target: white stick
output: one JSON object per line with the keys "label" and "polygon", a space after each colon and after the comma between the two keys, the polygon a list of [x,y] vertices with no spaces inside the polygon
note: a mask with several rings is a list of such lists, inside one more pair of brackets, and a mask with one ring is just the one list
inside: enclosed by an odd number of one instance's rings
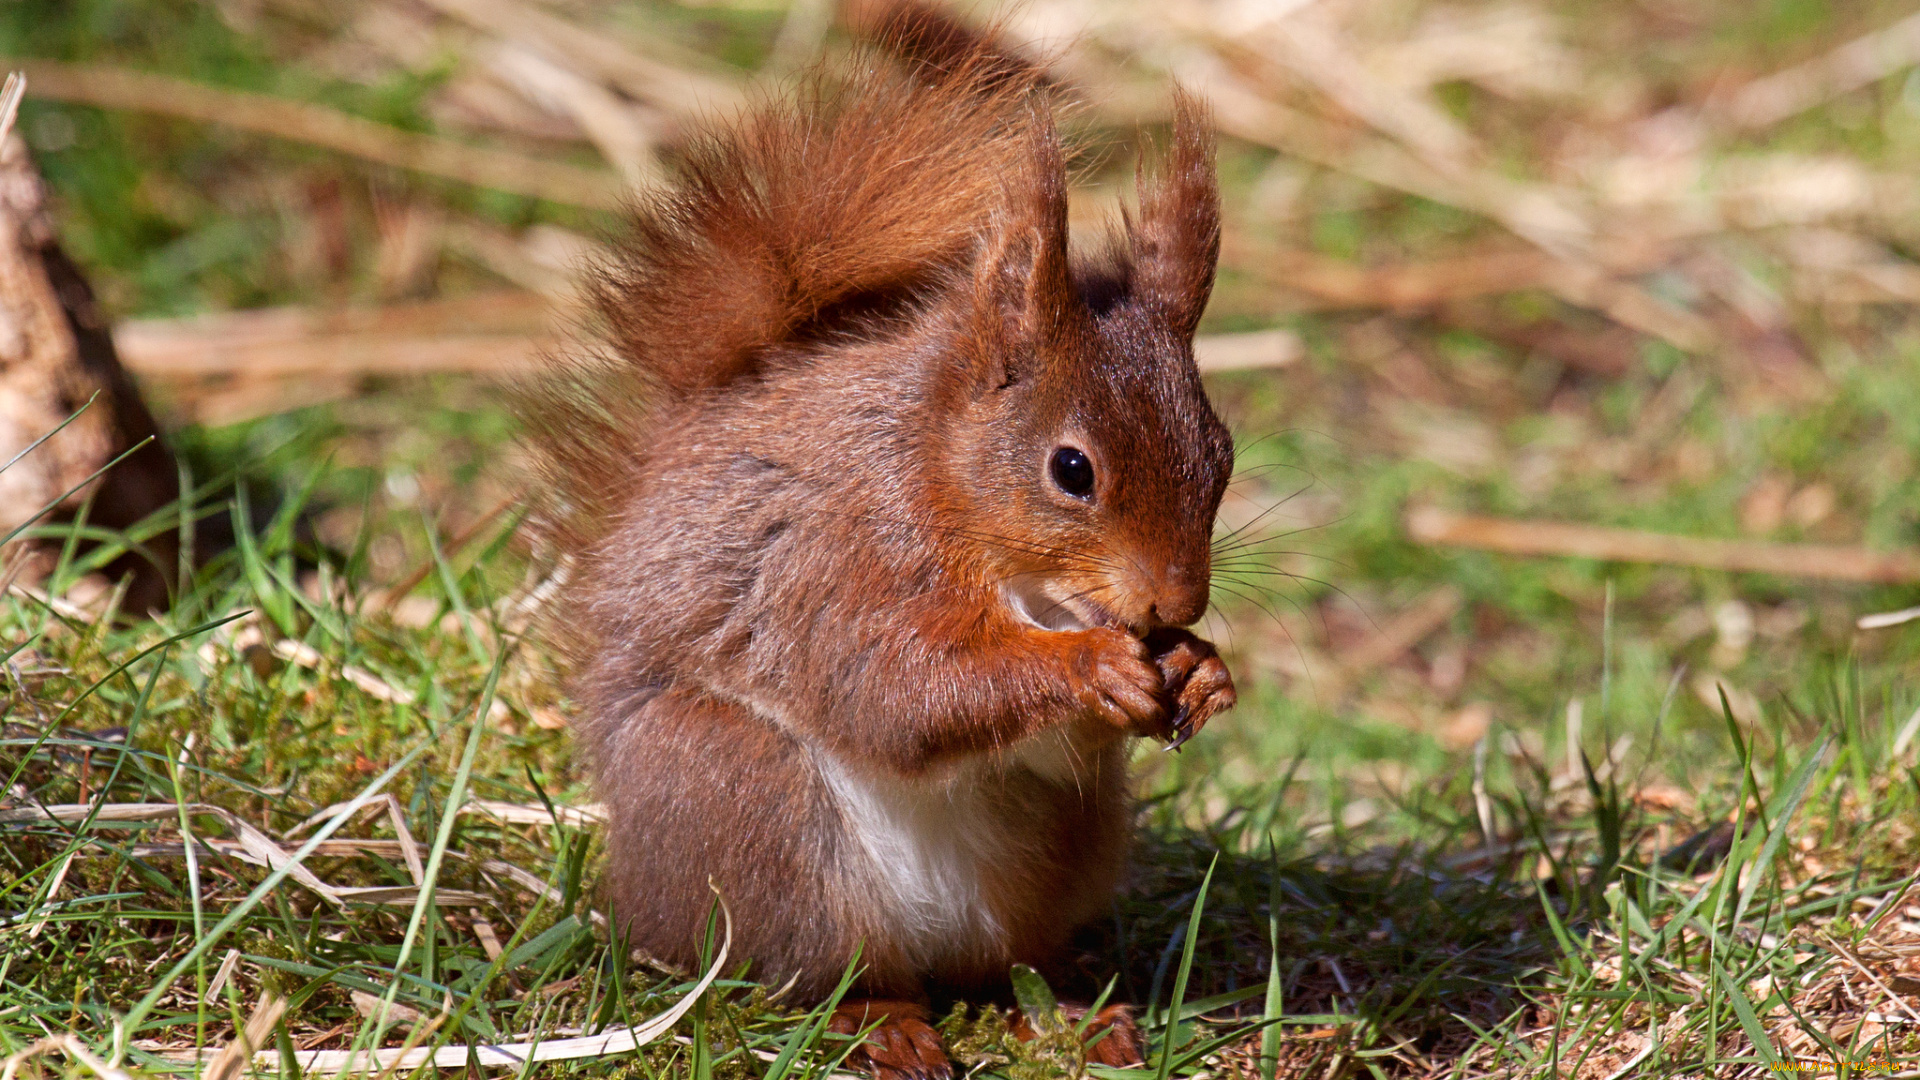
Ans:
{"label": "white stick", "polygon": [[[304,1074],[319,1070],[329,1074],[415,1069],[430,1062],[435,1068],[462,1068],[476,1060],[481,1066],[520,1067],[528,1063],[602,1057],[630,1052],[668,1032],[695,1005],[724,968],[730,948],[733,927],[730,912],[723,898],[720,905],[724,921],[724,939],[708,971],[686,996],[671,1009],[638,1028],[625,1028],[580,1037],[490,1045],[447,1046],[436,1050],[425,1047],[362,1051],[299,1051],[294,1056]],[[254,1057],[261,1066],[277,1066],[279,1051],[262,1051]]]}

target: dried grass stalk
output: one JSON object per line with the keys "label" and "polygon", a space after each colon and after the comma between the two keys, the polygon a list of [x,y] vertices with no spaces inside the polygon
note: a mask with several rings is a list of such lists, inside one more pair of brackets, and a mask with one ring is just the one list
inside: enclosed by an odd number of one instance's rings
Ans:
{"label": "dried grass stalk", "polygon": [[[724,968],[730,951],[733,928],[730,910],[722,898],[723,938],[711,965],[697,984],[671,1009],[643,1025],[570,1038],[536,1039],[505,1044],[439,1047],[407,1047],[368,1051],[298,1051],[294,1056],[304,1073],[319,1070],[328,1075],[413,1070],[428,1065],[442,1069],[466,1068],[472,1061],[484,1066],[522,1068],[532,1063],[606,1057],[630,1052],[666,1034],[698,1002]],[[257,1064],[269,1067],[278,1066],[278,1053],[262,1052],[254,1056]]]}
{"label": "dried grass stalk", "polygon": [[549,57],[563,57],[575,70],[617,87],[635,99],[655,104],[674,116],[687,117],[733,109],[745,101],[743,90],[730,80],[708,72],[638,54],[601,32],[584,28],[531,5],[508,0],[426,0],[431,7],[506,41],[537,45]]}
{"label": "dried grass stalk", "polygon": [[263,993],[243,1028],[232,1041],[222,1048],[202,1074],[201,1080],[235,1080],[247,1066],[252,1055],[265,1045],[286,1009],[286,1000],[269,990]]}
{"label": "dried grass stalk", "polygon": [[1912,15],[1878,31],[1861,36],[1813,60],[1746,83],[1710,110],[1717,118],[1733,126],[1750,130],[1767,127],[1884,78],[1920,62],[1920,14]]}
{"label": "dried grass stalk", "polygon": [[101,64],[71,64],[42,60],[21,60],[35,96],[43,99],[172,116],[323,147],[369,161],[559,203],[606,210],[618,208],[623,185],[612,174],[400,129],[316,105],[248,92],[222,89],[171,77]]}
{"label": "dried grass stalk", "polygon": [[1420,508],[1407,514],[1408,535],[1419,543],[1472,548],[1518,555],[1550,555],[1610,561],[1681,565],[1708,569],[1882,583],[1920,582],[1920,551],[1880,552],[1854,547],[1699,538],[1578,524],[1462,515],[1435,508]]}

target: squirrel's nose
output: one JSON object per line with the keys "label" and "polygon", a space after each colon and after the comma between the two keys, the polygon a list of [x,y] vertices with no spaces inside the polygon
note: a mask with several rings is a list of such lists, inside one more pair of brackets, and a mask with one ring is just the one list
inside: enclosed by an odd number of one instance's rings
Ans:
{"label": "squirrel's nose", "polygon": [[1168,565],[1159,582],[1149,614],[1155,626],[1187,626],[1198,621],[1208,607],[1209,593],[1209,575],[1205,569],[1196,570],[1188,563],[1176,562]]}

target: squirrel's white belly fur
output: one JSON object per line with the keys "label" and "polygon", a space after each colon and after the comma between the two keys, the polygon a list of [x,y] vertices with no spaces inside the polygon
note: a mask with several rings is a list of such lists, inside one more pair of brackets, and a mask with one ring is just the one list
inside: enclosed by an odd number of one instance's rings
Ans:
{"label": "squirrel's white belly fur", "polygon": [[933,967],[947,961],[996,956],[1005,946],[1007,934],[982,882],[1011,865],[1023,865],[1033,826],[1021,789],[1039,781],[1050,786],[1073,784],[1080,753],[1065,732],[1055,730],[1041,734],[1003,752],[974,758],[943,776],[907,778],[852,767],[818,747],[812,754],[864,858],[856,871],[880,903],[882,925],[916,962]]}

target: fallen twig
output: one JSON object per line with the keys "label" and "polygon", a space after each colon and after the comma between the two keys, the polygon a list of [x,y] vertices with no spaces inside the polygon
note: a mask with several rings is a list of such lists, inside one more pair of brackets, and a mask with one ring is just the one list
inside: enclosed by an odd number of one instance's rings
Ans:
{"label": "fallen twig", "polygon": [[1559,261],[1538,249],[1510,247],[1412,263],[1368,267],[1305,250],[1267,251],[1230,237],[1223,247],[1224,262],[1259,274],[1272,286],[1308,296],[1308,308],[1380,308],[1397,311],[1416,311],[1466,299],[1546,287],[1559,271]]}
{"label": "fallen twig", "polygon": [[1405,521],[1410,537],[1419,543],[1472,548],[1521,555],[1550,555],[1611,561],[1679,565],[1732,571],[1882,583],[1920,582],[1920,551],[1876,552],[1866,548],[1699,538],[1579,524],[1471,516],[1429,507],[1410,510]]}
{"label": "fallen twig", "polygon": [[115,342],[128,368],[143,377],[173,380],[228,375],[260,379],[326,374],[404,374],[524,370],[549,337],[550,302],[538,294],[511,290],[450,299],[376,307],[348,307],[332,310],[290,307],[236,311],[182,319],[131,321],[116,329]]}
{"label": "fallen twig", "polygon": [[182,812],[194,816],[206,816],[218,819],[234,833],[241,850],[251,857],[247,860],[276,869],[291,864],[290,875],[299,883],[335,904],[344,904],[342,892],[323,882],[304,866],[293,862],[291,855],[256,827],[224,808],[205,804],[188,804],[184,807],[168,803],[55,804],[0,811],[0,825],[49,822],[74,823],[88,821],[96,823],[169,820]]}
{"label": "fallen twig", "polygon": [[1318,691],[1325,698],[1331,700],[1340,698],[1360,679],[1376,668],[1391,663],[1444,625],[1460,608],[1464,600],[1459,590],[1451,586],[1442,586],[1425,594],[1377,628],[1377,633],[1361,645],[1340,657],[1338,668],[1318,685]]}
{"label": "fallen twig", "polygon": [[1265,36],[1283,63],[1344,109],[1446,170],[1457,167],[1475,150],[1473,138],[1425,94],[1372,77],[1361,62],[1330,29],[1317,21],[1298,17],[1298,12],[1288,12],[1270,20]]}
{"label": "fallen twig", "polygon": [[1903,1009],[1914,1022],[1920,1023],[1920,1011],[1916,1011],[1902,996],[1896,993],[1855,955],[1825,933],[1820,933],[1818,938],[1835,954],[1845,960],[1859,972],[1892,1003]]}
{"label": "fallen twig", "polygon": [[[188,804],[184,808],[185,814],[217,818],[235,834],[234,842],[201,837],[195,841],[200,849],[220,852],[245,862],[275,870],[292,864],[288,872],[299,884],[341,908],[350,903],[399,906],[414,904],[423,885],[355,887],[334,886],[321,880],[264,832],[222,807],[204,804]],[[57,804],[0,810],[0,826],[12,824],[161,821],[174,820],[183,808],[170,803]],[[447,904],[470,905],[490,903],[492,899],[472,892],[438,889],[435,895]],[[149,855],[185,855],[185,843],[146,845]]]}
{"label": "fallen twig", "polygon": [[617,87],[636,99],[656,104],[681,117],[736,107],[745,98],[740,87],[724,77],[634,53],[603,33],[592,31],[531,5],[505,0],[427,0],[431,7],[509,42],[529,43]]}
{"label": "fallen twig", "polygon": [[1920,607],[1910,607],[1896,611],[1872,614],[1860,617],[1855,624],[1858,630],[1869,630],[1887,628],[1920,619]]}
{"label": "fallen twig", "polygon": [[1305,355],[1304,345],[1298,335],[1286,330],[1268,330],[1234,334],[1202,335],[1194,340],[1195,359],[1200,371],[1207,372],[1287,367],[1297,362]]}
{"label": "fallen twig", "polygon": [[207,983],[201,1000],[211,1005],[219,1002],[221,992],[241,961],[243,955],[238,948],[229,948],[214,976]]}
{"label": "fallen twig", "polygon": [[545,54],[515,43],[501,42],[489,54],[491,68],[533,100],[554,105],[572,117],[606,159],[629,183],[640,185],[658,180],[661,166],[654,152],[652,132],[636,110],[606,87],[548,58]]}
{"label": "fallen twig", "polygon": [[1715,332],[1704,319],[1665,303],[1613,275],[1646,272],[1666,262],[1670,253],[1658,245],[1640,245],[1606,260],[1606,266],[1566,261],[1540,250],[1507,248],[1428,261],[1368,268],[1307,251],[1261,252],[1244,244],[1229,244],[1225,251],[1232,264],[1256,272],[1275,287],[1309,296],[1308,308],[1381,308],[1398,311],[1417,311],[1478,297],[1538,289],[1552,293],[1572,305],[1598,311],[1631,330],[1664,339],[1688,351],[1703,351],[1714,345]]}
{"label": "fallen twig", "polygon": [[75,621],[92,623],[97,615],[61,596],[52,596],[32,585],[14,583],[7,586],[7,591],[14,595],[45,606],[61,617]]}
{"label": "fallen twig", "polygon": [[[255,381],[323,376],[412,375],[435,373],[509,374],[533,371],[556,344],[552,301],[534,292],[504,291],[446,300],[330,311],[290,307],[231,312],[183,319],[133,321],[116,330],[116,344],[127,367],[144,378],[177,381],[229,376]],[[1195,353],[1203,371],[1287,366],[1304,354],[1299,338],[1285,329],[1203,336],[1195,340]]]}
{"label": "fallen twig", "polygon": [[[366,670],[352,665],[339,665],[339,676],[370,696],[382,701],[404,707],[411,707],[418,697],[411,691],[394,685]],[[272,646],[273,655],[301,667],[322,672],[330,665],[327,658],[311,646],[293,639],[281,639]],[[498,697],[491,700],[488,712],[489,718],[496,723],[510,715],[510,707]]]}
{"label": "fallen twig", "polygon": [[390,609],[427,579],[438,566],[440,559],[450,559],[509,510],[525,502],[526,497],[523,492],[516,491],[477,518],[465,528],[442,544],[438,558],[428,558],[392,586],[369,597],[362,607],[363,613]]}
{"label": "fallen twig", "polygon": [[[483,1066],[522,1068],[529,1063],[604,1057],[630,1052],[666,1034],[702,997],[725,966],[730,949],[733,929],[730,911],[722,897],[720,904],[724,928],[723,939],[709,968],[702,978],[674,1007],[640,1027],[613,1029],[595,1035],[488,1045],[431,1047],[404,1047],[382,1050],[326,1050],[296,1051],[294,1055],[303,1072],[320,1071],[327,1075],[415,1069],[430,1064],[437,1068],[462,1068],[476,1062]],[[279,1056],[277,1051],[263,1051],[255,1055],[255,1062],[266,1067],[278,1065]]]}
{"label": "fallen twig", "polygon": [[175,410],[205,423],[225,423],[356,393],[359,379],[372,376],[418,376],[434,374],[520,374],[533,371],[559,338],[549,330],[551,306],[540,294],[506,291],[451,300],[327,311],[299,308],[257,309],[174,320],[135,321],[118,327],[114,338],[128,368],[143,379],[162,383]]}
{"label": "fallen twig", "polygon": [[1522,188],[1500,178],[1481,175],[1468,182],[1439,174],[1402,147],[1382,139],[1356,140],[1327,122],[1272,101],[1228,71],[1180,73],[1206,91],[1222,132],[1379,185],[1482,214],[1556,255],[1578,250],[1591,241],[1592,227],[1556,193],[1540,189]]}
{"label": "fallen twig", "polygon": [[201,1080],[235,1080],[247,1065],[252,1055],[267,1043],[286,1008],[286,999],[266,989],[242,1029],[233,1040],[221,1049],[201,1076]]}
{"label": "fallen twig", "polygon": [[1596,232],[1569,194],[1551,187],[1519,183],[1490,173],[1462,170],[1445,175],[1399,146],[1377,138],[1348,153],[1330,148],[1354,142],[1338,136],[1324,122],[1270,101],[1228,73],[1217,73],[1204,84],[1221,129],[1229,134],[1374,183],[1486,216],[1537,247],[1552,260],[1552,268],[1539,284],[1573,305],[1600,312],[1633,329],[1660,338],[1686,352],[1707,352],[1718,346],[1717,337],[1705,320],[1659,299],[1592,258]]}
{"label": "fallen twig", "polygon": [[5,80],[4,88],[0,90],[0,140],[4,140],[10,134],[18,113],[18,109],[25,92],[25,79],[19,72],[9,72]]}
{"label": "fallen twig", "polygon": [[98,64],[72,64],[43,60],[14,60],[28,75],[32,97],[167,115],[318,146],[382,164],[536,198],[595,209],[617,209],[623,184],[614,174],[404,130],[314,104],[243,91],[218,88],[163,75]]}
{"label": "fallen twig", "polygon": [[1914,14],[1884,28],[1862,36],[1809,61],[1746,83],[1709,110],[1712,114],[1732,126],[1749,130],[1767,127],[1920,62],[1920,14]]}
{"label": "fallen twig", "polygon": [[[488,860],[480,863],[479,868],[484,874],[506,878],[531,895],[545,898],[548,902],[561,903],[564,894],[527,870],[502,860]],[[608,928],[609,922],[605,914],[597,910],[589,909],[588,913],[589,921],[597,928],[604,930]],[[673,966],[649,957],[647,962],[668,972],[677,970]]]}
{"label": "fallen twig", "polygon": [[[403,706],[411,706],[417,697],[413,692],[393,685],[365,670],[352,665],[341,665],[339,672],[340,676],[368,695],[382,701]],[[272,651],[275,656],[301,667],[319,671],[327,666],[327,660],[317,649],[293,639],[283,639],[274,643]]]}
{"label": "fallen twig", "polygon": [[58,1051],[79,1062],[102,1080],[132,1080],[129,1073],[110,1064],[95,1054],[76,1036],[68,1034],[42,1039],[9,1056],[0,1070],[0,1080],[14,1080],[21,1065],[30,1060]]}
{"label": "fallen twig", "polygon": [[604,804],[592,803],[575,806],[555,806],[550,812],[546,806],[488,800],[470,799],[460,809],[460,813],[476,812],[485,814],[507,824],[549,824],[556,820],[571,827],[582,828],[604,823],[608,818]]}

